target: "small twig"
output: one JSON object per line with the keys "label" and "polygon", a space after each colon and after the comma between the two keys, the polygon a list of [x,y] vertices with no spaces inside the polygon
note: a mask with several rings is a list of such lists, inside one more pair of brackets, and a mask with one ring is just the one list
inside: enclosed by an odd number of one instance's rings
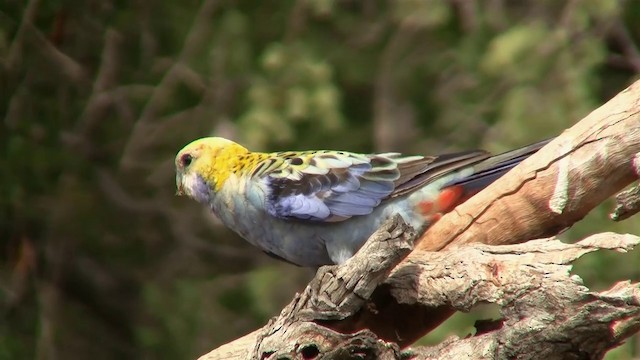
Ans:
{"label": "small twig", "polygon": [[125,190],[111,173],[107,170],[103,169],[99,169],[97,172],[98,185],[107,198],[120,207],[129,211],[146,214],[161,214],[163,211],[162,206],[158,206],[158,201],[138,198],[138,199],[135,198]]}
{"label": "small twig", "polygon": [[612,62],[617,60],[619,64],[625,65],[636,73],[640,73],[640,51],[632,36],[630,35],[628,30],[622,22],[617,22],[612,28],[610,34],[611,39],[617,43],[621,48],[622,54],[616,57],[612,57]]}
{"label": "small twig", "polygon": [[410,21],[404,20],[391,37],[384,49],[378,67],[378,75],[375,81],[373,127],[374,125],[374,142],[377,151],[391,151],[391,149],[398,149],[400,144],[406,144],[412,133],[401,129],[411,128],[415,118],[415,111],[408,105],[399,100],[395,77],[402,58],[406,51],[411,47],[412,41],[420,32],[421,28],[415,25]]}
{"label": "small twig", "polygon": [[29,0],[23,13],[21,20],[14,37],[10,45],[4,62],[6,67],[10,70],[23,63],[23,48],[25,44],[25,36],[28,27],[32,25],[37,15],[39,7],[40,0]]}
{"label": "small twig", "polygon": [[[211,20],[212,15],[221,3],[215,0],[208,0],[203,2],[196,16],[194,23],[185,39],[183,47],[178,58],[165,74],[161,81],[155,88],[134,127],[124,149],[120,164],[123,168],[139,166],[139,152],[148,147],[156,140],[158,134],[154,131],[159,127],[152,122],[157,118],[159,112],[171,95],[174,89],[182,79],[180,75],[189,74],[185,67],[197,53],[206,39],[207,34],[210,34]],[[191,77],[188,82],[192,82]]]}
{"label": "small twig", "polygon": [[365,301],[370,298],[376,287],[386,279],[391,270],[413,249],[413,242],[417,233],[397,215],[380,228],[360,250],[357,254],[341,266],[327,266],[320,268],[316,275],[307,288],[304,295],[308,295],[311,300],[315,299],[303,313],[312,311],[314,320],[318,320],[318,315],[322,314],[323,320],[329,320],[342,319],[357,312]]}
{"label": "small twig", "polygon": [[76,134],[87,142],[90,139],[84,139],[90,131],[98,123],[104,118],[104,109],[111,104],[111,98],[99,96],[114,87],[116,83],[117,74],[120,68],[120,55],[118,49],[122,41],[121,35],[116,30],[109,28],[106,32],[104,38],[104,44],[99,68],[94,80],[92,92],[82,113],[76,126]]}

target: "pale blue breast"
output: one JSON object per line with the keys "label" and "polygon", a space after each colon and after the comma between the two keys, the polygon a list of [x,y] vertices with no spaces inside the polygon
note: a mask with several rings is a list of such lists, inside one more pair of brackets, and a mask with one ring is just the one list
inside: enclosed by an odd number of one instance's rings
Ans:
{"label": "pale blue breast", "polygon": [[324,241],[318,235],[322,233],[322,227],[300,221],[290,221],[278,219],[268,214],[264,209],[265,189],[259,184],[238,177],[232,176],[217,194],[212,196],[212,209],[225,225],[262,250],[276,255],[301,266],[318,266],[333,263],[328,255]]}
{"label": "pale blue breast", "polygon": [[346,220],[337,222],[320,222],[284,220],[273,217],[265,210],[266,188],[260,183],[232,176],[218,194],[212,195],[211,207],[225,225],[259,248],[302,266],[313,267],[334,263],[342,263],[355,254],[373,232],[386,220],[396,214],[400,215],[417,230],[423,230],[430,225],[425,217],[416,210],[417,204],[426,201],[435,201],[441,188],[453,179],[467,177],[469,170],[463,170],[439,179],[408,195],[389,200],[376,207],[372,213],[364,216],[355,216]]}

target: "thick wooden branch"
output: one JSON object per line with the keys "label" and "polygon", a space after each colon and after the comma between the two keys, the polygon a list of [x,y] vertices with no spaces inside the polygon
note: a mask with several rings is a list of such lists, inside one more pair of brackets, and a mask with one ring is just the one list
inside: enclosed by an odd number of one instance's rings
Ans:
{"label": "thick wooden branch", "polygon": [[[536,240],[522,244],[501,246],[479,245],[448,249],[438,252],[421,252],[422,256],[408,258],[404,267],[388,282],[404,300],[434,308],[449,307],[466,312],[478,304],[493,303],[501,307],[503,319],[484,326],[475,336],[462,339],[451,339],[435,347],[418,347],[401,351],[397,344],[385,342],[368,330],[348,333],[332,330],[332,320],[351,317],[363,304],[380,277],[367,272],[382,254],[392,259],[377,267],[374,273],[383,274],[386,266],[392,265],[406,252],[408,239],[395,229],[396,234],[383,233],[369,243],[387,242],[404,244],[399,252],[386,245],[363,249],[351,264],[338,267],[327,267],[318,273],[302,295],[297,296],[278,318],[270,322],[261,333],[252,333],[253,347],[243,344],[244,353],[231,354],[222,347],[200,358],[209,360],[227,358],[281,359],[355,359],[359,357],[397,359],[405,358],[430,359],[460,358],[471,359],[541,358],[562,359],[588,354],[588,358],[597,358],[640,329],[640,286],[626,282],[619,283],[609,290],[600,293],[589,291],[579,277],[570,275],[570,263],[585,254],[600,249],[627,251],[640,242],[637,236],[608,233],[595,235],[575,244],[566,244],[554,239]],[[404,227],[396,222],[389,226],[396,229]],[[329,293],[317,289],[335,289]],[[329,296],[330,301],[317,301]]]}
{"label": "thick wooden branch", "polygon": [[[545,147],[488,187],[443,217],[422,236],[409,258],[414,256],[421,257],[423,251],[436,251],[455,245],[476,242],[499,245],[517,243],[537,238],[553,235],[577,222],[600,203],[637,179],[640,165],[640,82],[639,80],[572,127],[564,132]],[[375,313],[364,312],[344,329],[348,331],[370,329],[383,338],[407,346],[434,328],[453,313],[453,309],[423,307],[401,301],[391,286],[382,286],[374,293],[373,301],[379,304]]]}
{"label": "thick wooden branch", "polygon": [[[480,193],[445,216],[422,236],[414,251],[395,268],[384,284],[380,285],[357,313],[343,316],[332,315],[331,320],[316,322],[303,321],[308,326],[296,335],[321,334],[323,339],[332,339],[328,344],[343,345],[356,353],[361,345],[375,340],[380,357],[394,357],[399,352],[393,343],[403,347],[409,345],[445,319],[456,309],[462,309],[453,302],[437,306],[422,299],[429,281],[419,281],[423,275],[433,283],[443,283],[442,279],[428,274],[434,270],[418,265],[426,259],[425,265],[447,260],[427,251],[444,250],[451,256],[463,250],[455,246],[476,242],[499,245],[517,243],[554,234],[579,220],[598,204],[638,178],[640,162],[640,80],[561,135],[540,151]],[[627,303],[619,299],[613,301],[616,305],[637,304],[637,286],[623,285],[612,290],[613,295],[628,294]],[[250,340],[243,338],[213,351],[206,359],[225,358],[220,354],[250,343],[256,343],[255,337]],[[264,346],[242,350],[243,357],[249,353],[272,358]],[[583,289],[584,296],[594,302],[609,298],[607,293],[595,294]],[[450,268],[463,272],[468,263],[450,263]],[[306,348],[310,355],[316,350],[298,342],[296,352]],[[491,265],[484,270],[498,270],[498,274],[504,274],[505,267]],[[626,324],[623,318],[618,319],[613,316],[608,324]],[[637,323],[621,326],[627,331],[637,331]],[[326,344],[319,342],[316,346],[319,357]],[[285,358],[295,358],[295,352],[280,353]],[[454,348],[454,343],[441,345],[443,351]],[[551,313],[562,314],[560,308],[549,309],[543,307]],[[608,340],[619,341],[623,336],[617,333]],[[525,252],[517,254],[525,259],[534,255]],[[522,277],[520,281],[525,285],[531,278]],[[569,301],[559,294],[556,301]],[[289,344],[285,342],[277,349],[286,349]],[[462,278],[476,274],[467,271]],[[592,319],[599,319],[600,313],[593,315]],[[540,248],[544,242],[533,242]],[[498,256],[495,249],[490,251],[493,256]],[[583,316],[581,321],[589,320],[590,316]],[[263,330],[249,335],[265,334]],[[494,344],[503,344],[499,337]],[[504,325],[499,331],[509,331]],[[500,280],[497,274],[492,281]],[[483,246],[475,246],[482,252]]]}
{"label": "thick wooden branch", "polygon": [[[413,257],[406,260],[418,270],[396,275],[393,281],[398,292],[424,305],[436,307],[448,304],[460,311],[465,311],[480,303],[494,303],[500,305],[503,319],[489,326],[490,330],[470,338],[450,340],[435,347],[416,348],[412,350],[417,358],[450,359],[505,359],[509,358],[534,359],[600,358],[607,350],[618,345],[627,337],[640,330],[640,285],[627,282],[618,283],[609,290],[600,293],[588,291],[579,277],[570,275],[570,263],[584,254],[600,249],[627,251],[640,242],[637,236],[604,233],[592,236],[575,244],[566,244],[554,239],[537,240],[518,245],[496,246],[480,245],[449,249],[436,253],[424,253],[424,258]],[[418,293],[409,288],[410,283],[422,290]]]}
{"label": "thick wooden branch", "polygon": [[553,235],[577,222],[596,206],[638,178],[640,154],[640,80],[632,85],[559,136],[542,149],[468,201],[462,204],[431,227],[420,240],[416,249],[434,251],[452,244],[479,242],[490,244],[510,244]]}

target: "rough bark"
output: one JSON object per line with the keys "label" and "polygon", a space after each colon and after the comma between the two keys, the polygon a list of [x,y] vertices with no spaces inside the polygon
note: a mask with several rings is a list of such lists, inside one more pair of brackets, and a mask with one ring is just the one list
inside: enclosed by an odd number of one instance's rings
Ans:
{"label": "rough bark", "polygon": [[542,149],[501,178],[445,216],[428,230],[420,240],[417,249],[433,251],[442,249],[448,245],[475,242],[491,244],[509,244],[554,235],[583,218],[593,208],[638,178],[640,151],[640,81],[638,81],[567,130]]}
{"label": "rough bark", "polygon": [[[502,305],[505,320],[499,327],[479,336],[445,343],[436,348],[412,350],[416,358],[459,358],[463,351],[478,358],[498,356],[498,358],[540,356],[541,343],[556,354],[572,354],[577,357],[595,358],[638,329],[638,286],[620,283],[607,292],[594,293],[581,286],[577,278],[567,276],[567,263],[584,253],[600,247],[626,249],[631,241],[611,234],[574,245],[562,245],[555,241],[541,241],[505,246],[555,234],[579,220],[598,204],[638,178],[640,145],[640,82],[636,82],[486,189],[445,216],[422,236],[414,251],[392,271],[388,279],[374,290],[370,297],[348,303],[363,305],[359,312],[333,312],[331,318],[314,321],[283,310],[288,322],[273,321],[263,329],[206,354],[203,359],[231,358],[224,355],[236,354],[241,358],[256,356],[264,358],[317,358],[353,354],[392,358],[412,355],[398,350],[416,340],[449,316],[454,310],[465,310],[479,302],[492,301]],[[471,241],[504,246],[490,247],[482,245],[458,247]],[[294,304],[313,292],[307,291],[294,299]],[[339,354],[327,352],[333,345],[341,349]],[[543,274],[555,274],[551,283]],[[329,270],[329,274],[338,274],[338,268]],[[479,257],[476,261],[468,262],[471,256]],[[580,315],[569,316],[572,309]],[[379,278],[366,282],[374,285]],[[312,305],[315,300],[304,300]],[[367,279],[372,275],[360,274]]]}
{"label": "rough bark", "polygon": [[607,233],[594,235],[575,244],[565,244],[555,239],[534,240],[523,244],[498,246],[482,245],[456,247],[438,252],[421,252],[421,257],[413,256],[406,259],[405,265],[388,280],[400,299],[432,308],[449,307],[459,311],[467,311],[479,304],[494,303],[501,307],[502,319],[477,325],[477,335],[463,339],[452,338],[434,347],[418,347],[401,350],[397,344],[384,341],[369,329],[347,334],[333,329],[333,321],[354,316],[362,306],[372,306],[366,300],[392,267],[407,253],[409,236],[402,233],[405,227],[398,218],[374,235],[368,244],[382,244],[364,248],[348,263],[342,266],[322,268],[303,293],[299,295],[274,319],[262,329],[243,338],[241,344],[228,344],[204,356],[202,360],[255,358],[260,359],[502,359],[532,359],[601,358],[604,353],[640,329],[640,286],[626,282],[620,282],[607,291],[593,292],[586,288],[578,276],[570,274],[570,263],[584,254],[602,249],[626,252],[640,242],[640,237]]}
{"label": "rough bark", "polygon": [[630,217],[639,212],[640,212],[640,185],[636,185],[631,188],[621,192],[616,195],[616,206],[614,210],[610,215],[610,218],[614,221],[621,221]]}
{"label": "rough bark", "polygon": [[[640,143],[640,80],[619,94],[560,135],[545,147],[488,187],[443,217],[422,236],[410,257],[420,257],[422,251],[437,251],[453,245],[477,242],[499,245],[517,243],[541,237],[554,235],[578,221],[597,205],[638,178]],[[397,342],[402,346],[407,346],[441,323],[453,313],[452,309],[425,307],[400,301],[390,286],[380,286],[371,298],[377,305],[375,314],[365,310],[352,322],[343,324],[343,330],[348,332],[369,329],[385,340]]]}

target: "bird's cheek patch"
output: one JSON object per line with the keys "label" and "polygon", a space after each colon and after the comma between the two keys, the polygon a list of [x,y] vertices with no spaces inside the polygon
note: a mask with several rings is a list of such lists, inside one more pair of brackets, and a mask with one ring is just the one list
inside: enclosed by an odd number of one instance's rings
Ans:
{"label": "bird's cheek patch", "polygon": [[204,179],[198,175],[190,174],[184,177],[183,186],[183,190],[186,194],[194,199],[199,202],[204,203],[208,203],[210,198],[210,189],[208,185]]}

